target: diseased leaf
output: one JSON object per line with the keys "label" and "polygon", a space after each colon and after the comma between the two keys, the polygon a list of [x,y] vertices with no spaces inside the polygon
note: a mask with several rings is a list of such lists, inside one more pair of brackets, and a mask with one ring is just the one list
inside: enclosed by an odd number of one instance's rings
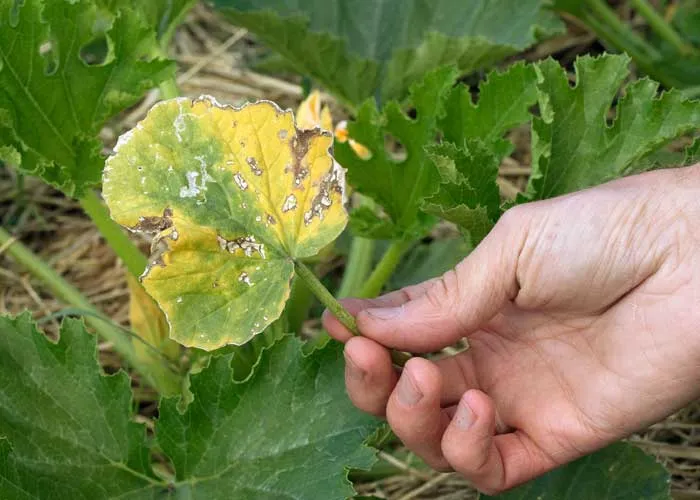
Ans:
{"label": "diseased leaf", "polygon": [[[96,137],[104,122],[119,111],[135,103],[145,91],[173,74],[174,67],[169,61],[152,59],[157,47],[154,27],[150,26],[141,10],[126,6],[126,2],[112,2],[120,7],[105,18],[105,10],[94,0],[28,0],[21,2],[13,0],[0,0],[0,144],[2,157],[24,171],[37,175],[71,195],[78,197],[90,186],[99,182],[103,164],[100,152],[103,144]],[[81,57],[81,51],[102,36],[106,38],[106,61],[87,64]],[[107,26],[101,34],[98,26]]]}
{"label": "diseased leaf", "polygon": [[670,500],[669,484],[670,480],[668,472],[653,458],[635,446],[625,443],[617,443],[548,473],[524,485],[494,497],[482,495],[480,499],[517,500],[625,500],[632,499],[659,500]]}
{"label": "diseased leaf", "polygon": [[157,492],[165,489],[151,472],[144,425],[132,423],[130,380],[124,371],[110,377],[102,375],[97,364],[95,337],[87,334],[81,321],[70,319],[64,320],[58,343],[53,344],[37,331],[28,313],[16,318],[0,317],[0,455],[0,499],[60,499],[154,498]]}
{"label": "diseased leaf", "polygon": [[[339,162],[347,169],[350,183],[361,192],[381,204],[394,230],[394,238],[418,232],[416,228],[425,226],[418,215],[421,200],[436,190],[439,180],[437,173],[424,148],[435,141],[437,134],[437,121],[444,113],[444,101],[456,77],[455,69],[447,67],[428,74],[422,82],[413,86],[411,90],[411,100],[417,115],[415,119],[409,118],[395,101],[388,103],[381,115],[372,102],[366,102],[359,111],[357,119],[349,124],[349,135],[368,148],[373,153],[370,159],[360,159],[348,144],[337,144],[335,155]],[[387,136],[394,137],[405,150],[405,159],[397,160],[387,149],[385,142]]]}
{"label": "diseased leaf", "polygon": [[479,85],[478,99],[476,104],[469,88],[464,85],[457,85],[451,92],[445,105],[446,111],[444,118],[439,123],[445,140],[460,146],[468,139],[480,139],[491,146],[493,153],[500,158],[509,154],[512,150],[512,144],[503,138],[504,133],[516,126],[528,122],[532,117],[528,109],[537,102],[536,72],[533,65],[517,62],[501,73],[494,71],[488,74],[485,81]]}
{"label": "diseased leaf", "polygon": [[656,151],[673,139],[700,126],[700,102],[686,99],[677,90],[658,94],[658,84],[646,79],[635,81],[627,87],[616,108],[616,115],[611,125],[607,123],[610,107],[628,73],[629,57],[605,55],[595,58],[586,56],[576,60],[576,84],[573,88],[569,83],[565,72],[553,59],[537,64],[540,113],[542,117],[532,120],[532,174],[526,196],[519,200],[548,198],[602,183],[628,173],[639,160]]}
{"label": "diseased leaf", "polygon": [[[343,500],[354,493],[346,477],[348,468],[369,468],[374,462],[374,452],[362,444],[381,425],[378,420],[355,409],[345,394],[342,346],[335,342],[304,357],[299,339],[287,336],[263,351],[252,369],[236,359],[240,352],[212,358],[210,365],[190,379],[194,401],[180,414],[177,398],[162,399],[154,436],[175,467],[176,477],[171,483],[152,475],[144,425],[133,423],[132,402],[128,376],[123,372],[108,377],[101,374],[96,359],[96,338],[87,334],[81,321],[65,320],[59,342],[55,345],[38,332],[27,314],[14,319],[0,316],[0,440],[0,499],[61,500],[188,498],[194,500],[259,500],[284,498],[302,500]],[[290,432],[289,422],[294,422],[294,432]]]}
{"label": "diseased leaf", "polygon": [[301,2],[286,0],[215,0],[214,5],[228,15],[234,24],[246,27],[272,48],[288,59],[298,72],[316,79],[324,86],[349,103],[359,103],[369,97],[377,97],[380,102],[404,98],[411,84],[422,79],[424,74],[444,65],[455,64],[463,74],[488,66],[533,44],[539,35],[549,35],[561,31],[563,26],[557,16],[543,8],[545,0],[530,0],[515,2],[508,0],[479,0],[467,2],[456,0],[439,0],[428,2],[421,0],[391,0],[380,2],[369,0],[317,0]]}
{"label": "diseased leaf", "polygon": [[332,135],[322,130],[297,131],[292,113],[265,101],[238,108],[222,106],[208,97],[196,100],[176,99],[155,105],[138,127],[121,138],[105,169],[103,192],[114,220],[133,230],[155,233],[154,244],[166,247],[145,272],[142,282],[151,296],[155,298],[171,324],[171,337],[184,345],[210,350],[228,344],[241,344],[263,330],[281,314],[289,292],[295,259],[309,257],[334,240],[346,225],[347,215],[344,206],[344,173],[331,156]]}
{"label": "diseased leaf", "polygon": [[180,491],[195,491],[195,498],[253,500],[286,498],[304,500],[341,500],[353,495],[353,490],[346,477],[348,468],[368,469],[374,461],[374,452],[362,444],[380,424],[378,420],[355,409],[345,394],[342,345],[331,343],[306,357],[301,354],[301,342],[290,335],[263,353],[250,378],[243,383],[236,383],[230,367],[231,356],[214,357],[206,370],[192,377],[191,388],[195,400],[182,415],[177,411],[175,398],[162,401],[156,432],[161,448],[172,459]]}
{"label": "diseased leaf", "polygon": [[442,182],[437,193],[425,199],[422,209],[429,213],[457,224],[468,236],[472,246],[476,246],[488,233],[500,216],[500,193],[496,181],[500,159],[493,154],[492,150],[479,140],[465,140],[464,146],[460,148],[451,143],[444,143],[430,147],[428,151],[440,174]]}

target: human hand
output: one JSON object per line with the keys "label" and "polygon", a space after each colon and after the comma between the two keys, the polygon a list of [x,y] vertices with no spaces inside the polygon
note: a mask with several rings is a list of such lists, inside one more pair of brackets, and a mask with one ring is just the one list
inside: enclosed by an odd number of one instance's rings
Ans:
{"label": "human hand", "polygon": [[[671,414],[700,395],[700,166],[635,175],[567,196],[520,206],[508,211],[478,247],[453,270],[439,278],[374,299],[345,299],[344,304],[355,317],[363,337],[353,337],[331,314],[324,314],[324,325],[334,338],[346,342],[346,386],[356,407],[386,419],[403,443],[436,469],[459,471],[484,493],[501,492],[624,437]],[[439,350],[467,336],[470,349],[457,355],[433,361],[413,357],[399,374],[392,366],[388,348],[420,353]]]}

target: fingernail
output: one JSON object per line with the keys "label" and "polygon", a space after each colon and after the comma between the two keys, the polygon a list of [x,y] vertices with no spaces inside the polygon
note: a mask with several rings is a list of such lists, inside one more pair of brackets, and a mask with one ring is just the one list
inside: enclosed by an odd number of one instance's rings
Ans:
{"label": "fingernail", "polygon": [[397,391],[398,400],[405,406],[412,406],[418,403],[423,396],[409,372],[404,371],[399,380]]}
{"label": "fingernail", "polygon": [[453,422],[454,422],[457,428],[464,430],[468,430],[473,424],[475,420],[475,414],[463,397],[459,404],[456,412],[453,418]]}
{"label": "fingernail", "polygon": [[375,318],[382,320],[388,320],[396,318],[401,312],[402,308],[400,307],[390,307],[388,308],[371,308],[366,310],[367,314]]}
{"label": "fingernail", "polygon": [[345,359],[346,363],[346,372],[349,378],[353,380],[360,381],[364,378],[365,372],[355,364],[353,360],[346,354],[344,354]]}

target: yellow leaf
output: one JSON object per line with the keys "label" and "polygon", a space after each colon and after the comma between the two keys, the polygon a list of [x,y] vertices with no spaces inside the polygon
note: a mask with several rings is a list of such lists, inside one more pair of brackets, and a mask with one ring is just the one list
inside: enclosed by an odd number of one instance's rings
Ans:
{"label": "yellow leaf", "polygon": [[156,253],[142,280],[147,291],[158,303],[171,325],[170,337],[183,344],[210,350],[229,344],[243,344],[280,316],[289,293],[295,259],[310,257],[336,238],[346,225],[347,215],[344,206],[344,172],[330,154],[333,139],[329,131],[297,129],[291,111],[283,111],[267,100],[237,108],[220,105],[210,97],[195,100],[179,99],[158,103],[135,129],[122,136],[104,171],[103,191],[113,219],[132,230],[153,233]]}
{"label": "yellow leaf", "polygon": [[[169,340],[169,327],[165,316],[156,303],[146,292],[131,274],[127,274],[127,282],[130,293],[130,300],[129,315],[131,330],[147,343],[157,349],[168,358],[175,360],[179,354],[180,349],[177,343]],[[152,362],[154,352],[142,342],[135,340],[133,344],[137,357],[148,362]]]}

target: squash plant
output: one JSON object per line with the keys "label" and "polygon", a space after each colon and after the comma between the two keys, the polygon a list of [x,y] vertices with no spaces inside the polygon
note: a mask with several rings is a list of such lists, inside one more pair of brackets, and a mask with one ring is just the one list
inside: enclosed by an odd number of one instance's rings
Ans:
{"label": "squash plant", "polygon": [[[353,141],[334,142],[330,131],[295,122],[293,114],[266,100],[234,108],[208,98],[167,100],[154,106],[136,128],[122,136],[103,170],[94,135],[105,119],[168,74],[159,39],[172,30],[168,21],[155,27],[154,18],[177,19],[189,2],[164,2],[167,9],[141,10],[128,2],[81,0],[52,2],[0,0],[0,159],[81,197],[99,179],[112,217],[125,228],[152,235],[152,254],[146,266],[131,265],[158,306],[140,311],[141,319],[164,312],[171,339],[183,344],[191,365],[179,364],[178,349],[152,343],[157,334],[133,341],[79,298],[79,294],[0,231],[0,246],[51,283],[61,296],[81,307],[90,325],[117,346],[136,371],[146,374],[161,393],[157,421],[136,423],[127,372],[104,376],[96,362],[96,342],[79,319],[65,319],[57,342],[47,339],[26,315],[0,317],[0,499],[82,498],[339,499],[354,495],[347,471],[371,468],[382,422],[353,409],[344,392],[342,347],[326,339],[313,344],[300,341],[290,318],[299,314],[303,284],[352,329],[354,321],[314,272],[313,260],[333,252],[333,244],[348,224],[357,237],[390,241],[385,252],[356,294],[373,296],[400,279],[402,260],[441,218],[457,225],[464,237],[462,248],[477,245],[504,211],[496,182],[500,161],[514,150],[505,134],[514,127],[530,123],[533,174],[527,190],[515,203],[556,196],[658,165],[661,151],[670,140],[698,130],[700,105],[675,91],[659,92],[656,82],[639,80],[623,86],[629,74],[627,57],[607,55],[577,59],[574,86],[556,61],[514,65],[485,77],[475,101],[454,66],[440,67],[416,77],[406,100],[365,101],[346,130]],[[649,456],[621,442],[505,494],[502,498],[669,498],[667,472]],[[96,65],[75,66],[81,48],[100,37],[107,39],[108,57]],[[366,200],[358,206],[348,203],[349,185]],[[404,147],[401,158],[386,144],[387,136]],[[137,355],[136,342],[152,356],[149,364]],[[75,98],[82,87],[91,104]],[[697,144],[688,149],[688,159],[697,155]],[[104,231],[111,223],[95,215]]]}

